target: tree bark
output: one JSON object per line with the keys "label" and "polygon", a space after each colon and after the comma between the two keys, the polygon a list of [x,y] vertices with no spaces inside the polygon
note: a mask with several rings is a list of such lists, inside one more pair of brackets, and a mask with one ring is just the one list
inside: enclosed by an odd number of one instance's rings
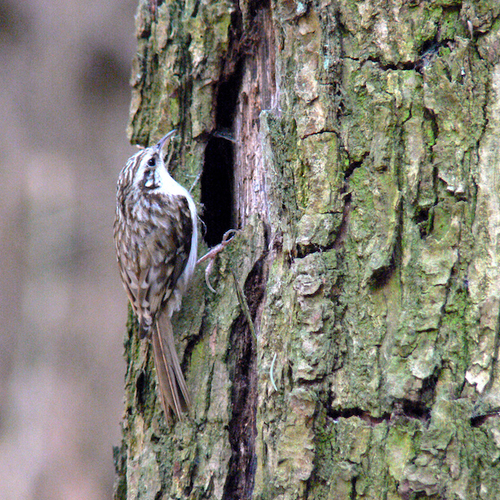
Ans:
{"label": "tree bark", "polygon": [[134,63],[130,131],[131,142],[147,145],[172,128],[180,130],[168,160],[174,174],[204,206],[205,240],[211,247],[233,226],[241,231],[218,258],[210,279],[216,294],[207,289],[201,268],[174,323],[180,356],[193,401],[191,417],[167,427],[155,390],[156,382],[150,346],[138,340],[131,317],[125,344],[128,365],[122,446],[115,451],[117,470],[115,499],[495,499],[500,497],[500,380],[498,361],[500,302],[500,7],[496,1],[422,0],[323,1],[171,2],[141,1],[137,17],[138,54]]}

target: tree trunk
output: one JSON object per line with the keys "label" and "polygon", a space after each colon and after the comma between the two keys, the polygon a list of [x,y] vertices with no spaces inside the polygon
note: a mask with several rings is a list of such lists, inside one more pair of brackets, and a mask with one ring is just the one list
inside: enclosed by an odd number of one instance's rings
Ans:
{"label": "tree trunk", "polygon": [[500,375],[497,365],[500,323],[500,7],[496,1],[424,0],[362,0],[216,2],[141,1],[137,18],[138,53],[134,66],[130,134],[133,143],[148,144],[174,127],[179,130],[168,161],[174,174],[204,206],[205,243],[217,244],[226,230],[235,227],[241,231],[218,258],[210,278],[215,294],[206,287],[201,268],[174,324],[180,357],[193,400],[191,417],[167,427],[155,391],[156,381],[150,346],[138,340],[131,317],[125,344],[128,364],[123,442],[115,454],[118,472],[115,499],[500,499]]}

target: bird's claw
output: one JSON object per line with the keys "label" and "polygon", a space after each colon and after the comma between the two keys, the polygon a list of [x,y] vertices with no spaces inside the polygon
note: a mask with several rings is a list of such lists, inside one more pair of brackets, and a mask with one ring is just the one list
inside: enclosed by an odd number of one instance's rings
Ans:
{"label": "bird's claw", "polygon": [[197,265],[198,264],[210,259],[210,261],[207,266],[205,270],[205,281],[209,289],[214,293],[216,293],[215,289],[211,285],[209,279],[211,273],[213,269],[214,261],[216,257],[229,243],[233,239],[237,232],[238,231],[234,229],[230,229],[224,234],[222,239],[220,243],[211,249],[203,256],[197,261]]}

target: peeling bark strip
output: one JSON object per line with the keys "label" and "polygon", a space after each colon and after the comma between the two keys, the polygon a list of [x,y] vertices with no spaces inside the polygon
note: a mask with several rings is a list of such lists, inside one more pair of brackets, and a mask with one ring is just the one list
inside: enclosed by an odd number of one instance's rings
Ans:
{"label": "peeling bark strip", "polygon": [[246,22],[246,30],[245,57],[242,66],[242,74],[241,89],[237,103],[235,126],[236,143],[240,146],[236,149],[235,162],[237,168],[235,172],[235,197],[236,221],[239,227],[245,227],[249,217],[258,213],[264,220],[268,219],[268,205],[269,201],[267,197],[265,165],[262,156],[262,146],[260,120],[260,115],[263,110],[276,109],[277,103],[275,73],[275,45],[271,11],[268,5],[263,2],[252,6],[255,10]]}
{"label": "peeling bark strip", "polygon": [[[138,55],[134,63],[130,129],[132,141],[144,144],[175,127],[180,131],[169,162],[176,179],[189,187],[201,173],[192,194],[205,205],[206,243],[212,246],[230,226],[242,230],[219,257],[211,281],[218,294],[207,291],[200,272],[176,322],[178,348],[194,403],[191,418],[167,429],[156,397],[150,350],[136,339],[131,320],[127,339],[126,409],[122,446],[114,452],[118,476],[115,499],[408,499],[500,499],[500,375],[497,364],[500,333],[500,194],[500,5],[490,1],[283,1],[157,2],[152,15],[150,0],[142,0],[137,15]],[[258,334],[256,342],[235,293],[233,271],[244,293]]]}

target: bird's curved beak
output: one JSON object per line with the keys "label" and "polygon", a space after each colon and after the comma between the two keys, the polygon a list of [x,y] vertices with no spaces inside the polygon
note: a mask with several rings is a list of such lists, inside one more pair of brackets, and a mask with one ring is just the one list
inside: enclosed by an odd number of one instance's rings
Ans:
{"label": "bird's curved beak", "polygon": [[160,151],[162,150],[166,142],[176,133],[176,128],[168,133],[157,142],[156,148]]}

